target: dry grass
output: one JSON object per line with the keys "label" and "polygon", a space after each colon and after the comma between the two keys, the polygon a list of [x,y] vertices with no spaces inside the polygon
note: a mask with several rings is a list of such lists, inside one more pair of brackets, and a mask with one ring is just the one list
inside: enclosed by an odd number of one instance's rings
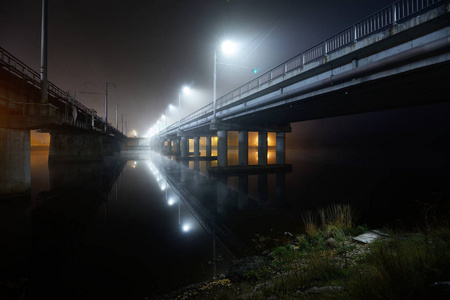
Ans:
{"label": "dry grass", "polygon": [[[324,233],[330,236],[341,235],[345,232],[347,232],[352,228],[354,220],[354,213],[351,208],[349,204],[334,204],[325,208],[318,209],[318,214],[311,211],[307,211],[301,214],[302,218],[305,225],[305,231],[308,236],[312,237],[316,235],[320,232]],[[320,217],[320,226],[316,220],[318,219],[317,215]]]}

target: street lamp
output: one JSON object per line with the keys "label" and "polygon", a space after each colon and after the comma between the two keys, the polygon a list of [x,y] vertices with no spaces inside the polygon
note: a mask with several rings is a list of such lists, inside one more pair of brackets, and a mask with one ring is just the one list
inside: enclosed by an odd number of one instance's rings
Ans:
{"label": "street lamp", "polygon": [[[214,62],[213,83],[213,118],[216,118],[216,84],[217,64],[217,49],[214,53]],[[235,53],[237,49],[237,45],[236,44],[232,42],[227,40],[222,43],[221,48],[222,52],[226,55],[230,55]]]}
{"label": "street lamp", "polygon": [[179,125],[178,128],[180,131],[181,121],[181,94],[183,93],[187,94],[190,93],[191,90],[190,89],[188,86],[184,86],[180,92],[179,93],[179,106],[178,110],[179,118],[179,123],[178,121]]}
{"label": "street lamp", "polygon": [[[166,111],[165,115],[162,116],[162,118],[165,118],[165,127],[167,131],[168,121],[168,110],[173,108],[175,107],[171,104],[170,104],[166,107]],[[166,133],[167,135],[167,132]]]}

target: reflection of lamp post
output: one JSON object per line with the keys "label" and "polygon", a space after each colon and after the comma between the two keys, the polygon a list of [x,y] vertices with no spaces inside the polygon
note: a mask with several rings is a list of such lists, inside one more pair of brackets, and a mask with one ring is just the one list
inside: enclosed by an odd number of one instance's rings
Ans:
{"label": "reflection of lamp post", "polygon": [[178,110],[179,118],[179,125],[178,127],[180,131],[181,121],[181,95],[182,93],[186,93],[186,94],[190,92],[190,90],[188,86],[185,86],[179,93],[179,106]]}
{"label": "reflection of lamp post", "polygon": [[[217,49],[214,53],[214,62],[213,83],[213,118],[217,117],[216,116],[216,84],[217,64]],[[236,44],[230,41],[224,41],[221,46],[222,52],[228,55],[232,54],[236,52]]]}

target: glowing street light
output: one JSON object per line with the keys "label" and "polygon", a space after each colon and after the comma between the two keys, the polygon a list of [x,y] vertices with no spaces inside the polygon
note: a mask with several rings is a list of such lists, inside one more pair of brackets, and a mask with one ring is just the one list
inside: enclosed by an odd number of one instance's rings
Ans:
{"label": "glowing street light", "polygon": [[[214,54],[214,63],[213,84],[213,118],[217,117],[216,116],[216,84],[217,64],[217,49]],[[221,50],[225,55],[229,55],[234,54],[237,50],[237,45],[234,43],[230,41],[224,41],[221,46]]]}
{"label": "glowing street light", "polygon": [[187,232],[191,229],[190,228],[189,224],[185,224],[185,226],[184,224],[182,228],[183,232]]}

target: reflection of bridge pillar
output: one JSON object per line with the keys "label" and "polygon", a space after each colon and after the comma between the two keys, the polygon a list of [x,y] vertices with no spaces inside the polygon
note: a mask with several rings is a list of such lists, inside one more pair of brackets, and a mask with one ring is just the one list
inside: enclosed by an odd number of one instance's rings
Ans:
{"label": "reflection of bridge pillar", "polygon": [[198,137],[194,137],[194,157],[197,158],[200,156],[200,150],[199,146],[200,142],[199,144],[200,138]]}
{"label": "reflection of bridge pillar", "polygon": [[217,213],[220,214],[225,214],[226,212],[226,201],[228,196],[227,179],[226,177],[222,178],[217,179],[217,185],[216,183],[217,191]]}
{"label": "reflection of bridge pillar", "polygon": [[239,191],[238,196],[238,208],[241,210],[245,209],[247,207],[248,201],[248,175],[240,175],[238,178],[238,187]]}
{"label": "reflection of bridge pillar", "polygon": [[267,144],[267,132],[259,132],[258,135],[258,165],[263,165],[263,166],[267,165],[267,153],[268,149]]}
{"label": "reflection of bridge pillar", "polygon": [[181,157],[183,158],[187,158],[188,156],[188,146],[189,148],[188,142],[188,138],[184,136],[182,137],[181,138]]}
{"label": "reflection of bridge pillar", "polygon": [[285,173],[278,173],[280,174],[276,174],[276,198],[277,202],[282,203],[284,202],[285,198]]}
{"label": "reflection of bridge pillar", "polygon": [[0,129],[0,148],[1,152],[0,159],[0,195],[4,195],[21,194],[30,191],[31,186],[30,163],[30,130]]}
{"label": "reflection of bridge pillar", "polygon": [[238,160],[238,164],[241,166],[247,166],[248,164],[248,132],[246,131],[239,131],[239,141]]}
{"label": "reflection of bridge pillar", "polygon": [[227,131],[225,130],[219,130],[217,133],[218,138],[217,147],[217,163],[218,167],[226,167],[227,165]]}
{"label": "reflection of bridge pillar", "polygon": [[283,132],[277,132],[276,135],[276,164],[285,164],[285,133]]}
{"label": "reflection of bridge pillar", "polygon": [[103,160],[103,154],[113,154],[119,142],[113,138],[102,138],[102,136],[95,134],[90,134],[75,132],[66,132],[50,131],[50,137],[51,135],[49,154],[49,163],[60,162],[86,162],[99,161]]}
{"label": "reflection of bridge pillar", "polygon": [[212,137],[208,136],[206,138],[206,157],[211,157],[211,154],[212,150],[211,152],[212,147],[211,142],[211,138]]}
{"label": "reflection of bridge pillar", "polygon": [[267,202],[268,197],[267,192],[267,187],[268,179],[267,174],[259,174],[258,177],[258,202],[264,204],[268,203]]}

